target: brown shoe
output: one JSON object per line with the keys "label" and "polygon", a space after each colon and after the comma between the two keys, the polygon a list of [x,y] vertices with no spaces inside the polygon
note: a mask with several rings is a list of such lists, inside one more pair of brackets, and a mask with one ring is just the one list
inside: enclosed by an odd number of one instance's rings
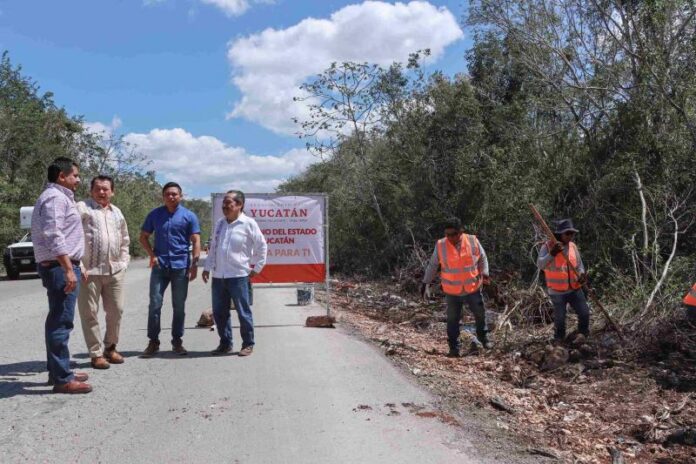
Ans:
{"label": "brown shoe", "polygon": [[104,353],[105,358],[112,364],[120,364],[124,363],[124,358],[121,354],[116,351],[116,345],[112,345],[106,349]]}
{"label": "brown shoe", "polygon": [[252,354],[253,350],[253,344],[252,346],[248,346],[241,349],[239,353],[239,356],[248,356]]}
{"label": "brown shoe", "polygon": [[[73,372],[74,377],[74,381],[75,380],[79,382],[83,382],[87,381],[89,377],[87,373],[83,372]],[[49,386],[54,385],[55,385],[55,380],[49,377],[49,379],[47,383]]]}
{"label": "brown shoe", "polygon": [[172,351],[177,354],[180,355],[187,355],[188,353],[186,349],[184,348],[181,340],[177,340],[172,342]]}
{"label": "brown shoe", "polygon": [[91,392],[93,388],[89,384],[75,380],[73,380],[67,383],[53,386],[53,393],[74,394],[82,394]]}
{"label": "brown shoe", "polygon": [[146,348],[143,352],[141,356],[143,358],[148,358],[152,356],[159,351],[159,347],[160,343],[159,341],[151,340],[150,340],[147,347]]}
{"label": "brown shoe", "polygon": [[104,356],[98,356],[100,357],[95,357],[91,359],[91,366],[95,369],[107,369],[111,368],[109,363]]}

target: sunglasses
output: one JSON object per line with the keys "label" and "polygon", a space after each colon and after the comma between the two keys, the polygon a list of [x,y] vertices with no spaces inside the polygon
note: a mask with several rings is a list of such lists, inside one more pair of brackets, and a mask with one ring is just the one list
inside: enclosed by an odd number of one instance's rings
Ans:
{"label": "sunglasses", "polygon": [[458,231],[454,232],[446,232],[445,235],[447,237],[455,237],[460,235],[460,232]]}
{"label": "sunglasses", "polygon": [[563,232],[562,235],[567,236],[574,236],[575,234],[575,232],[571,231],[565,231],[567,232]]}

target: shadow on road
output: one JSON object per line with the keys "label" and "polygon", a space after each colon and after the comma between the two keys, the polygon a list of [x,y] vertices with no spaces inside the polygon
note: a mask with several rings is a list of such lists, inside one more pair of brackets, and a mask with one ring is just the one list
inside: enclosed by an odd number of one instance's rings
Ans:
{"label": "shadow on road", "polygon": [[0,365],[0,377],[11,376],[21,376],[39,373],[46,371],[46,360],[40,361],[26,361],[7,364]]}
{"label": "shadow on road", "polygon": [[234,356],[238,356],[238,351],[233,351],[224,355],[214,355],[210,353],[214,347],[211,347],[211,350],[201,351],[188,351],[188,355],[178,355],[170,351],[164,350],[159,352],[152,357],[154,358],[174,360],[180,360],[200,358],[208,358],[206,357],[216,358]]}
{"label": "shadow on road", "polygon": [[[13,397],[19,395],[40,395],[47,394],[52,392],[51,388],[48,388],[46,382],[27,382],[22,380],[23,377],[33,376],[38,373],[46,372],[46,361],[25,361],[15,363],[0,365],[0,399]],[[45,387],[42,389],[33,389],[30,387]]]}
{"label": "shadow on road", "polygon": [[[211,345],[211,349],[204,351],[188,351],[188,355],[178,355],[172,352],[169,347],[165,347],[153,356],[151,358],[179,360],[184,360],[188,358],[215,357],[222,357],[226,356],[237,355],[238,351],[231,352],[224,355],[212,355],[211,350],[216,347]],[[125,358],[127,363],[129,358],[133,358],[150,359],[148,358],[141,358],[142,351],[118,351]],[[81,353],[72,356],[75,358],[82,359],[88,359],[89,357],[87,353]],[[85,362],[83,367],[90,367],[89,362]]]}
{"label": "shadow on road", "polygon": [[[254,330],[258,329],[269,328],[295,327],[303,327],[306,325],[302,323],[297,323],[293,324],[254,324]],[[203,330],[212,331],[216,326],[206,327],[192,326],[194,327],[186,327],[185,330]],[[164,326],[161,330],[164,332],[172,329]],[[232,325],[232,329],[236,329],[240,328],[239,325]],[[142,332],[146,332],[148,328],[137,329]]]}
{"label": "shadow on road", "polygon": [[[2,379],[0,382],[0,399],[9,398],[20,395],[39,395],[52,394],[52,387],[49,387],[46,382],[35,382],[7,381]],[[35,389],[30,387],[35,387]],[[44,388],[39,389],[40,387]]]}

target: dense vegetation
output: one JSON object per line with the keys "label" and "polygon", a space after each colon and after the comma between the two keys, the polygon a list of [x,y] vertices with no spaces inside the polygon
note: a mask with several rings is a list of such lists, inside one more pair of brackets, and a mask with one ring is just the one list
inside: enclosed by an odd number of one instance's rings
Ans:
{"label": "dense vegetation", "polygon": [[[512,272],[524,284],[536,278],[533,250],[541,238],[533,226],[527,204],[536,204],[547,218],[572,217],[581,231],[578,241],[594,282],[616,306],[636,315],[672,310],[694,277],[696,242],[692,181],[696,144],[696,9],[691,2],[674,0],[631,2],[584,0],[471,1],[468,16],[462,20],[475,41],[465,57],[467,72],[453,77],[423,71],[429,51],[415,52],[408,63],[384,68],[366,63],[337,63],[303,85],[312,117],[299,122],[300,131],[321,160],[279,188],[283,191],[330,193],[331,261],[338,270],[376,275],[420,267],[440,233],[443,219],[455,215],[462,218],[468,230],[480,236],[495,271]],[[44,185],[44,170],[52,158],[63,154],[79,160],[85,181],[98,173],[111,174],[117,181],[115,203],[125,212],[134,239],[145,213],[160,203],[160,187],[146,160],[119,136],[87,132],[83,120],[56,106],[51,93],[40,93],[38,84],[22,74],[5,53],[0,64],[0,246],[13,242],[21,233],[17,226],[19,206],[32,204]],[[207,239],[209,202],[191,200],[187,204],[198,213]],[[88,196],[86,181],[77,196]],[[142,253],[133,239],[133,254]]]}
{"label": "dense vegetation", "polygon": [[533,226],[528,204],[533,202],[547,218],[572,217],[581,231],[578,241],[594,281],[624,314],[635,316],[674,310],[694,277],[695,234],[691,225],[694,215],[692,191],[696,141],[696,40],[693,2],[671,0],[634,2],[583,0],[472,1],[465,23],[474,34],[474,45],[466,56],[468,73],[449,78],[437,72],[427,75],[421,65],[429,52],[415,53],[407,66],[396,64],[387,69],[363,63],[338,63],[302,86],[312,107],[311,119],[299,121],[302,134],[322,160],[280,187],[285,192],[322,191],[330,193],[331,255],[333,266],[343,271],[382,275],[399,269],[419,267],[441,233],[441,222],[452,214],[462,218],[468,230],[480,237],[494,269],[515,273],[522,282],[531,282],[535,275],[533,248],[540,238]]}
{"label": "dense vegetation", "polygon": [[[122,137],[107,133],[97,134],[88,131],[82,119],[68,114],[64,109],[57,107],[50,92],[41,93],[38,84],[21,72],[21,68],[10,63],[9,53],[5,52],[0,63],[0,246],[4,247],[20,238],[25,232],[19,229],[19,207],[32,206],[45,185],[46,171],[49,162],[59,156],[67,156],[77,161],[80,166],[82,182],[76,195],[79,200],[89,197],[89,180],[97,174],[111,175],[116,181],[114,202],[123,212],[127,220],[131,237],[131,253],[137,256],[144,253],[137,241],[141,224],[145,216],[152,208],[161,205],[161,186],[155,179],[154,171],[147,170],[148,164],[144,157],[123,141]],[[203,237],[207,237],[210,226],[210,202],[192,199],[185,204],[198,214],[203,228]]]}

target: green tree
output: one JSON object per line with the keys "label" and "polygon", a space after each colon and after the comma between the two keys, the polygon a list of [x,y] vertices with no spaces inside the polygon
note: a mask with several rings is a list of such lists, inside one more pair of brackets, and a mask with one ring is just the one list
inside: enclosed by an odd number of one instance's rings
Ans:
{"label": "green tree", "polygon": [[123,211],[128,223],[132,240],[131,254],[142,255],[137,239],[142,222],[147,212],[161,203],[161,187],[156,181],[154,172],[145,172],[147,165],[145,158],[125,142],[122,136],[111,134],[96,134],[87,130],[81,118],[68,115],[64,109],[56,107],[51,92],[41,93],[39,85],[30,78],[22,74],[21,67],[12,65],[8,52],[4,52],[0,64],[0,245],[4,246],[17,240],[23,233],[19,228],[19,207],[32,205],[44,187],[47,167],[52,160],[60,156],[67,156],[77,161],[81,169],[82,184],[76,193],[78,199],[88,198],[89,194],[89,180],[97,174],[111,175],[115,180],[116,194],[114,201]]}
{"label": "green tree", "polygon": [[0,61],[0,244],[6,245],[16,240],[21,233],[19,229],[19,207],[29,205],[42,189],[45,177],[36,173],[44,173],[51,160],[59,156],[69,156],[79,160],[80,148],[84,141],[84,131],[79,118],[71,117],[62,109],[56,107],[51,92],[40,93],[38,84],[21,73],[21,68],[12,65],[8,53],[4,52]]}

